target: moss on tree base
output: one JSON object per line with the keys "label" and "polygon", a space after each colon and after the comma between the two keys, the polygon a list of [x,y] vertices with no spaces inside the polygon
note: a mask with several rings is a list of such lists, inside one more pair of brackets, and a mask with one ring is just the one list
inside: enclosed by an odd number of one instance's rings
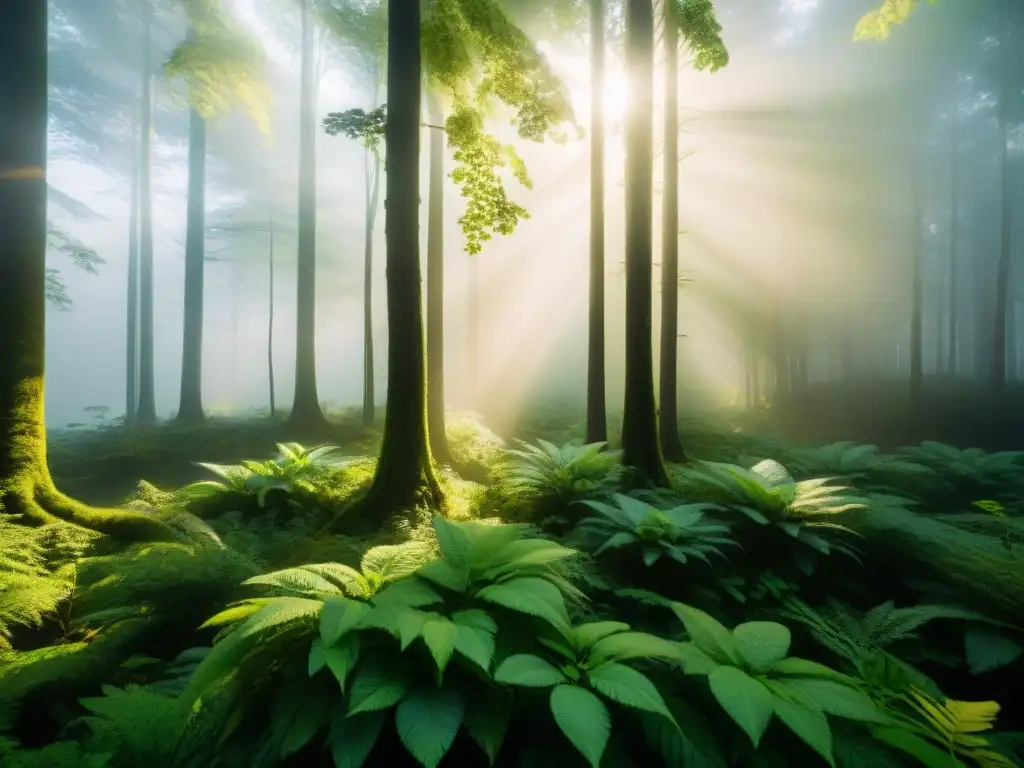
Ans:
{"label": "moss on tree base", "polygon": [[75,525],[108,535],[122,541],[143,541],[172,540],[178,537],[173,529],[161,521],[151,516],[127,510],[96,508],[83,504],[59,492],[45,472],[36,472],[5,479],[0,487],[0,508],[4,513],[18,515],[23,523],[34,526],[54,523],[59,521]]}

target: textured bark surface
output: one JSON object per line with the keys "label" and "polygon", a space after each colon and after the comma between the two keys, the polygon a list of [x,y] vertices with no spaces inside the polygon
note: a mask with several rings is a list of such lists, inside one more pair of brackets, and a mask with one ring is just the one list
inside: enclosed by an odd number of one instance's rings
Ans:
{"label": "textured bark surface", "polygon": [[4,513],[18,515],[25,524],[42,524],[62,520],[127,539],[172,539],[174,532],[154,517],[126,511],[93,509],[57,492],[47,467],[44,413],[45,312],[47,65],[47,4],[23,2],[0,4],[0,72],[19,74],[0,77],[0,100],[6,111],[0,123],[0,266],[0,478],[0,508]]}
{"label": "textured bark surface", "polygon": [[152,184],[152,149],[153,117],[151,28],[152,12],[149,0],[140,2],[143,29],[142,51],[143,58],[139,158],[139,321],[139,370],[137,422],[143,425],[154,425],[157,421],[155,398],[154,301]]}
{"label": "textured bark surface", "polygon": [[180,395],[177,421],[194,425],[205,419],[202,402],[202,370],[205,240],[206,235],[205,214],[206,123],[194,108],[190,113],[189,136],[187,220],[186,226],[183,341]]}

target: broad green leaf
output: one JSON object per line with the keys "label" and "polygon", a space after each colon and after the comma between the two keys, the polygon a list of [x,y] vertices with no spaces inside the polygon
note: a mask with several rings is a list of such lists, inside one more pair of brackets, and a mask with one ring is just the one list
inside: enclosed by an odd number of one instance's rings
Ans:
{"label": "broad green leaf", "polygon": [[488,672],[496,649],[494,636],[498,628],[492,618],[482,611],[476,610],[468,610],[453,614],[452,619],[457,629],[454,646],[456,651]]}
{"label": "broad green leaf", "polygon": [[689,642],[678,643],[677,659],[681,662],[684,673],[688,675],[707,675],[720,665],[697,646]]}
{"label": "broad green leaf", "polygon": [[818,678],[785,678],[778,681],[785,686],[809,698],[824,712],[839,717],[866,722],[885,723],[889,720],[867,695],[858,690],[831,680]]}
{"label": "broad green leaf", "polygon": [[344,693],[348,676],[354,668],[359,658],[359,644],[355,636],[351,635],[343,638],[336,644],[326,649],[325,654],[325,663],[332,673],[340,686],[340,690]]}
{"label": "broad green leaf", "polygon": [[622,705],[662,715],[670,720],[674,719],[657,688],[645,675],[623,664],[608,662],[588,671],[587,678],[590,686],[606,697]]}
{"label": "broad green leaf", "polygon": [[563,684],[552,689],[550,697],[550,706],[554,719],[563,733],[593,768],[598,768],[607,745],[611,729],[610,715],[606,707],[593,693],[579,686]]}
{"label": "broad green leaf", "polygon": [[458,628],[452,621],[445,617],[438,615],[427,618],[422,625],[421,634],[437,665],[439,676],[443,673],[454,651]]}
{"label": "broad green leaf", "polygon": [[757,747],[771,719],[774,709],[774,698],[765,686],[738,668],[723,665],[718,667],[710,673],[708,679],[711,690],[716,699],[729,716],[739,725]]}
{"label": "broad green leaf", "polygon": [[629,631],[610,635],[598,641],[591,647],[588,657],[588,666],[593,667],[609,661],[619,661],[631,659],[653,659],[675,661],[679,658],[679,644],[647,633]]}
{"label": "broad green leaf", "polygon": [[737,649],[749,667],[756,671],[760,671],[767,665],[784,659],[788,653],[791,643],[791,634],[789,629],[781,624],[773,622],[756,621],[741,624],[735,627],[732,632]]}
{"label": "broad green leaf", "polygon": [[476,594],[479,599],[545,620],[561,631],[567,631],[569,621],[563,596],[559,589],[548,580],[537,577],[519,577],[497,584],[493,584],[482,589]]}
{"label": "broad green leaf", "polygon": [[790,657],[768,664],[761,672],[769,675],[783,677],[799,677],[827,679],[848,686],[856,685],[856,679],[832,669],[819,663],[799,658]]}
{"label": "broad green leaf", "polygon": [[625,623],[613,621],[602,621],[600,622],[592,622],[575,626],[571,629],[570,636],[573,645],[579,652],[584,652],[591,648],[595,643],[613,634],[629,631],[631,627]]}
{"label": "broad green leaf", "polygon": [[493,765],[509,730],[512,718],[512,709],[503,699],[493,695],[488,691],[485,695],[468,703],[465,714],[464,725],[466,732],[488,757],[489,763]]}
{"label": "broad green leaf", "polygon": [[390,582],[405,578],[410,575],[432,558],[430,549],[419,542],[408,542],[400,544],[376,546],[366,551],[361,559],[360,566],[363,571],[377,573],[386,581]]}
{"label": "broad green leaf", "polygon": [[355,628],[362,622],[371,611],[370,605],[341,596],[330,596],[324,600],[320,614],[320,634],[325,645],[331,645],[338,641],[343,635]]}
{"label": "broad green leaf", "polygon": [[726,768],[726,761],[722,755],[716,736],[703,712],[679,698],[667,698],[666,703],[674,716],[674,722],[660,716],[647,714],[641,716],[641,724],[650,744],[657,748],[667,768]]}
{"label": "broad green leaf", "polygon": [[462,724],[465,706],[461,693],[452,688],[424,688],[413,689],[397,706],[395,718],[396,728],[400,739],[410,754],[425,768],[436,768],[450,748]]}
{"label": "broad green leaf", "polygon": [[405,578],[399,581],[389,584],[371,600],[375,606],[386,607],[397,607],[420,608],[440,602],[441,598],[427,583],[420,579],[412,578]]}
{"label": "broad green leaf", "polygon": [[974,626],[967,629],[965,637],[966,658],[972,674],[976,675],[1007,666],[1017,660],[1024,652],[1024,647],[1013,638],[1002,632],[988,627]]}
{"label": "broad green leaf", "polygon": [[913,757],[929,768],[963,768],[963,764],[953,755],[933,745],[924,739],[910,731],[894,727],[882,727],[871,730],[874,736],[885,743]]}
{"label": "broad green leaf", "polygon": [[265,605],[247,619],[232,634],[237,634],[240,639],[248,638],[266,630],[293,624],[316,615],[322,604],[320,600],[292,597],[277,597]]}
{"label": "broad green leaf", "polygon": [[346,717],[340,713],[332,718],[330,728],[329,745],[335,768],[362,768],[376,743],[386,720],[386,714],[381,711]]}
{"label": "broad green leaf", "polygon": [[349,707],[348,716],[387,709],[399,702],[408,692],[408,680],[402,669],[376,659],[371,663],[365,662],[357,668],[352,680],[348,698]]}
{"label": "broad green leaf", "polygon": [[743,659],[736,648],[733,636],[722,624],[703,611],[680,603],[672,603],[672,609],[683,623],[693,643],[717,662],[737,666],[743,666]]}
{"label": "broad green leaf", "polygon": [[458,592],[464,592],[467,588],[469,576],[468,567],[456,568],[449,562],[445,560],[436,560],[423,566],[415,572],[417,576],[428,580],[442,587]]}
{"label": "broad green leaf", "polygon": [[827,719],[822,711],[804,707],[796,703],[775,696],[774,701],[774,713],[787,727],[827,762],[831,766],[835,765],[832,750],[832,741],[830,728]]}
{"label": "broad green leaf", "polygon": [[528,568],[532,566],[541,566],[579,555],[577,551],[553,542],[542,539],[522,539],[508,543],[492,558],[487,561],[492,566],[483,573],[481,578],[485,580],[494,580],[520,569]]}
{"label": "broad green leaf", "polygon": [[326,665],[326,651],[322,641],[319,637],[315,637],[311,644],[308,660],[308,674],[311,678]]}
{"label": "broad green leaf", "polygon": [[300,567],[295,567],[264,574],[248,579],[241,583],[246,586],[251,585],[271,586],[281,590],[299,595],[318,596],[322,595],[339,594],[340,590],[337,585],[317,574],[306,570]]}
{"label": "broad green leaf", "polygon": [[566,682],[567,678],[560,670],[542,658],[529,654],[518,654],[507,657],[494,671],[494,681],[501,683],[526,687],[546,687]]}

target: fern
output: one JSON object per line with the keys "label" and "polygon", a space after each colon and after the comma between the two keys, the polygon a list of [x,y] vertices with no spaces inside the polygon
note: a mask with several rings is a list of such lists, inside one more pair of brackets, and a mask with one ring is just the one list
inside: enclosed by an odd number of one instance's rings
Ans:
{"label": "fern", "polygon": [[520,495],[536,498],[546,498],[567,502],[583,497],[609,493],[619,485],[623,472],[617,452],[605,451],[606,443],[580,444],[572,441],[560,447],[539,438],[536,446],[518,440],[520,448],[508,451],[509,461],[503,481],[504,491],[511,496]]}

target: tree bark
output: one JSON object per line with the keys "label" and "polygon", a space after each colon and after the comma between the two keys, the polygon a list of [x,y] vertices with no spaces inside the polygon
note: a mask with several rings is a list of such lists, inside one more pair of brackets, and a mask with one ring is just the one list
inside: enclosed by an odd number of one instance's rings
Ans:
{"label": "tree bark", "polygon": [[[948,304],[948,346],[947,371],[950,376],[956,376],[959,368],[959,334],[958,299],[960,219],[959,214],[959,127],[957,114],[953,115],[951,129],[950,168],[951,172],[950,189],[950,205],[951,209],[949,243]],[[958,111],[960,105],[958,100],[956,106]]]}
{"label": "tree bark", "polygon": [[[1011,170],[1008,147],[1009,118],[1008,111],[1011,89],[1004,86],[999,96],[1000,154],[1001,207],[1000,252],[997,267],[995,318],[991,385],[997,392],[1004,388],[1007,376],[1007,333],[1013,225]],[[1010,35],[1005,35],[1003,45],[1009,45]]]}
{"label": "tree bark", "polygon": [[133,129],[133,140],[132,147],[135,153],[131,170],[128,245],[128,260],[126,298],[126,361],[125,412],[124,423],[129,426],[135,424],[137,419],[138,399],[138,359],[139,245],[139,144],[141,137],[139,127],[138,114]]}
{"label": "tree bark", "polygon": [[662,451],[667,458],[676,461],[684,460],[685,456],[678,429],[677,380],[678,358],[678,309],[679,287],[678,246],[679,233],[678,208],[678,28],[673,9],[673,2],[662,2],[665,58],[664,153],[663,158],[664,182],[662,203],[661,330],[659,384],[659,429]]}
{"label": "tree bark", "polygon": [[139,391],[137,422],[142,425],[154,425],[157,421],[155,398],[153,234],[151,149],[153,129],[152,64],[151,36],[152,12],[149,0],[143,0],[141,4],[143,25],[142,108],[140,153],[139,157],[140,197],[139,225],[140,229],[139,266]]}
{"label": "tree bark", "polygon": [[62,520],[127,539],[171,539],[175,532],[153,517],[124,510],[100,510],[87,507],[58,492],[47,469],[44,412],[46,230],[47,179],[47,4],[42,2],[10,2],[0,5],[0,72],[0,102],[6,110],[0,124],[0,267],[0,423],[0,510],[18,517],[24,524],[45,524]]}
{"label": "tree bark", "polygon": [[273,341],[275,312],[275,255],[274,251],[275,241],[274,212],[271,208],[269,224],[268,275],[269,290],[268,307],[267,348],[269,398],[270,416],[273,420],[276,416],[276,395],[274,365]]}
{"label": "tree bark", "polygon": [[316,102],[317,73],[314,63],[314,22],[309,4],[313,0],[302,0],[302,27],[298,207],[296,352],[294,396],[290,419],[292,424],[304,430],[323,429],[327,424],[318,399],[315,348],[316,260]]}
{"label": "tree bark", "polygon": [[605,0],[590,0],[590,58],[591,74],[590,165],[590,236],[589,269],[588,348],[586,439],[590,443],[607,441],[606,365],[605,354],[605,155],[604,97],[605,77]]}
{"label": "tree bark", "polygon": [[910,341],[910,373],[909,380],[912,417],[919,421],[922,411],[923,365],[923,257],[922,214],[923,175],[920,159],[920,149],[913,145],[910,149],[911,155],[912,235],[912,295]]}
{"label": "tree bark", "polygon": [[[427,404],[428,430],[433,458],[440,463],[451,464],[452,458],[446,432],[444,382],[444,203],[444,154],[445,136],[441,127],[430,127],[427,247],[427,327],[426,348],[427,370]],[[443,108],[438,94],[427,92],[429,122],[434,126],[444,126]]]}
{"label": "tree bark", "polygon": [[669,483],[659,440],[654,388],[652,338],[652,305],[653,107],[653,12],[651,0],[626,0],[626,57],[628,69],[629,100],[626,123],[625,195],[626,323],[625,397],[622,431],[623,464],[635,471],[637,481],[661,486]]}
{"label": "tree bark", "polygon": [[386,187],[386,250],[388,342],[388,377],[384,432],[376,473],[362,504],[341,520],[342,526],[365,530],[377,530],[393,512],[410,511],[421,501],[437,509],[444,500],[434,472],[428,437],[422,291],[419,251],[419,172],[421,93],[420,24],[419,0],[391,0],[388,9],[388,62],[387,93],[388,115],[385,130]]}
{"label": "tree bark", "polygon": [[190,111],[189,127],[188,190],[185,254],[184,311],[182,362],[179,406],[177,421],[188,424],[201,423],[205,418],[202,402],[202,357],[204,296],[206,123],[195,108]]}

